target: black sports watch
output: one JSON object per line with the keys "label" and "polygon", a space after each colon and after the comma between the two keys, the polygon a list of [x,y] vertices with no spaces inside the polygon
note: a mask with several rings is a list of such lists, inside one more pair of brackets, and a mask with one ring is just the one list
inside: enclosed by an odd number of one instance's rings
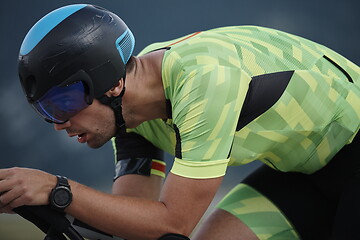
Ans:
{"label": "black sports watch", "polygon": [[51,207],[59,211],[64,211],[65,208],[69,206],[72,201],[72,194],[70,186],[66,177],[60,176],[57,175],[57,184],[53,190],[52,190],[50,195],[49,200]]}

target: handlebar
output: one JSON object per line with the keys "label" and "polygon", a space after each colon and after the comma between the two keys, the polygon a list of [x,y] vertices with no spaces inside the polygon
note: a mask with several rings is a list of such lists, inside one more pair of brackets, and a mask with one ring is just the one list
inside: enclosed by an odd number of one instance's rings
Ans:
{"label": "handlebar", "polygon": [[64,234],[71,240],[85,240],[74,228],[70,222],[65,216],[65,213],[62,213],[50,208],[49,206],[23,206],[14,209],[13,211],[34,224],[42,231],[46,234],[45,240],[66,240]]}
{"label": "handlebar", "polygon": [[[46,234],[44,240],[84,240],[84,238],[91,240],[124,240],[103,232],[92,227],[76,219],[71,216],[53,209],[47,205],[45,206],[23,206],[13,209],[13,211],[32,223],[37,226],[40,230]],[[158,239],[160,240],[191,240],[183,235],[176,234],[167,234]]]}

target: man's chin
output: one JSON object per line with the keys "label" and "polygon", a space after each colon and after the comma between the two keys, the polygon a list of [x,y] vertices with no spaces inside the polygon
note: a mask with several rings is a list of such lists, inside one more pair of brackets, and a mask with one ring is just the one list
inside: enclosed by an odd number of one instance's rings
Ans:
{"label": "man's chin", "polygon": [[111,140],[112,137],[107,138],[103,137],[104,138],[89,138],[87,142],[86,142],[89,147],[95,149],[99,148],[106,144],[107,142]]}
{"label": "man's chin", "polygon": [[97,149],[103,146],[106,142],[102,143],[98,142],[94,142],[90,141],[88,142],[87,143],[87,144],[90,148],[95,149]]}

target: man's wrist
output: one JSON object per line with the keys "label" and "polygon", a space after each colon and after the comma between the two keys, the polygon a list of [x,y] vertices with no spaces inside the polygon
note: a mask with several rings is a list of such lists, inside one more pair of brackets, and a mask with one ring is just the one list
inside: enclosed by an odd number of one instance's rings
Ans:
{"label": "man's wrist", "polygon": [[64,211],[64,209],[70,205],[72,201],[72,195],[71,188],[66,177],[60,176],[55,176],[57,177],[57,181],[56,185],[52,190],[49,197],[49,203],[51,207],[59,211]]}

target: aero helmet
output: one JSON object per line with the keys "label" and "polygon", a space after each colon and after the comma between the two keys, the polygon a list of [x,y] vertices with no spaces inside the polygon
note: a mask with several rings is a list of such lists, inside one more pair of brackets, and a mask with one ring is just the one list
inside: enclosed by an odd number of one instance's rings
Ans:
{"label": "aero helmet", "polygon": [[63,123],[83,109],[90,105],[95,98],[108,105],[114,109],[118,125],[124,125],[121,113],[121,97],[123,93],[117,98],[107,98],[104,94],[118,83],[120,79],[125,77],[125,67],[133,52],[135,43],[134,36],[128,27],[117,15],[101,7],[85,4],[75,4],[66,6],[52,11],[37,22],[30,30],[24,39],[20,49],[19,60],[19,74],[22,87],[29,103],[46,121],[56,123]]}

